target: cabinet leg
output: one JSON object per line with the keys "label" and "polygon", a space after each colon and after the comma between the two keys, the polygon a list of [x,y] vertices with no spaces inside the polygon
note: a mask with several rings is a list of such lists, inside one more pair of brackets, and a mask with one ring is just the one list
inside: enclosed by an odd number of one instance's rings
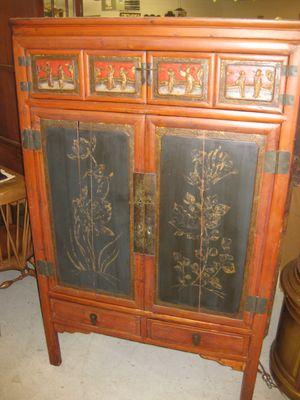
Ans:
{"label": "cabinet leg", "polygon": [[54,327],[52,319],[51,307],[48,292],[48,278],[38,276],[39,288],[39,294],[42,313],[47,346],[50,364],[58,366],[62,363],[59,341],[57,332]]}
{"label": "cabinet leg", "polygon": [[49,360],[51,365],[58,366],[60,365],[62,361],[60,348],[58,336],[57,332],[55,331],[53,325],[50,329],[45,327],[45,332],[48,351]]}
{"label": "cabinet leg", "polygon": [[266,323],[266,315],[260,315],[256,314],[254,318],[253,328],[253,335],[252,337],[248,355],[248,361],[247,361],[244,373],[241,391],[240,400],[252,400],[257,376],[260,355],[265,331]]}
{"label": "cabinet leg", "polygon": [[255,387],[256,379],[257,378],[258,364],[259,361],[257,357],[255,360],[251,359],[247,362],[243,377],[241,392],[240,396],[240,400],[252,400]]}

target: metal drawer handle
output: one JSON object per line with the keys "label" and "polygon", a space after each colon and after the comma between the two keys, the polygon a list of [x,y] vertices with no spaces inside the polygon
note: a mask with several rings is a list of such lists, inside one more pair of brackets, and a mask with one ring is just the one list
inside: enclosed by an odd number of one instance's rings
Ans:
{"label": "metal drawer handle", "polygon": [[199,334],[192,334],[192,340],[194,345],[196,346],[200,344],[201,338]]}
{"label": "metal drawer handle", "polygon": [[141,71],[142,79],[141,77],[142,85],[144,85],[146,81],[146,77],[148,74],[148,85],[150,86],[152,85],[153,75],[153,71],[157,71],[157,67],[155,67],[151,64],[148,64],[142,63],[141,67],[135,67],[136,71]]}
{"label": "metal drawer handle", "polygon": [[147,65],[143,65],[140,67],[135,67],[135,70],[140,71],[153,71],[157,70],[157,67],[153,67],[150,63],[149,65],[145,66]]}
{"label": "metal drawer handle", "polygon": [[91,313],[90,316],[90,320],[93,325],[96,325],[97,321],[97,315],[93,313]]}

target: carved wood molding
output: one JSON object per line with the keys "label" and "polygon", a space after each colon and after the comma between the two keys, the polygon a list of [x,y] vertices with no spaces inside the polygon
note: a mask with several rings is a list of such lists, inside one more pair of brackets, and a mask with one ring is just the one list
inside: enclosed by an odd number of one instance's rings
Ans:
{"label": "carved wood molding", "polygon": [[199,354],[199,356],[205,359],[212,360],[210,361],[215,361],[224,366],[226,366],[231,368],[234,370],[243,372],[245,368],[246,364],[244,361],[233,360],[221,358],[218,358],[201,354]]}

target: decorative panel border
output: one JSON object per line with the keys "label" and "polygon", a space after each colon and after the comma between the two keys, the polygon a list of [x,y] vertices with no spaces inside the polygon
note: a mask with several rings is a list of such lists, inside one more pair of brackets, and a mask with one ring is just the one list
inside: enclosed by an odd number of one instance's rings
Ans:
{"label": "decorative panel border", "polygon": [[[190,187],[199,187],[199,199],[188,191],[182,199],[176,199],[173,208],[172,217],[167,224],[172,228],[174,237],[181,238],[178,243],[179,247],[173,249],[173,265],[178,274],[176,283],[172,288],[181,293],[183,289],[194,286],[199,289],[199,305],[191,306],[183,303],[178,299],[177,305],[160,298],[159,293],[160,282],[159,277],[160,240],[158,244],[156,263],[156,304],[165,304],[176,309],[181,308],[224,315],[240,315],[244,303],[247,278],[249,271],[250,258],[253,248],[253,233],[257,208],[257,192],[260,185],[265,144],[265,139],[262,135],[227,132],[223,131],[166,127],[156,127],[156,152],[159,168],[161,168],[162,156],[161,152],[163,138],[176,138],[186,140],[191,140],[195,139],[199,141],[199,148],[192,150],[193,168],[187,175],[183,173],[183,183],[185,179]],[[222,204],[215,186],[225,178],[239,174],[230,156],[223,148],[223,143],[228,149],[230,140],[239,145],[256,145],[257,158],[253,178],[253,187],[252,202],[248,208],[249,216],[248,227],[245,241],[247,250],[244,255],[242,280],[240,289],[239,304],[235,311],[218,310],[204,305],[200,301],[200,296],[211,293],[215,302],[222,308],[222,303],[228,294],[223,286],[222,278],[229,282],[242,267],[236,263],[236,257],[233,258],[231,244],[235,248],[238,240],[234,242],[232,237],[222,236],[217,228],[221,225],[220,231],[224,229],[223,218],[232,207],[232,204]],[[189,250],[192,242],[200,243],[194,257],[188,258],[185,253],[181,251],[184,242]],[[161,237],[160,223],[161,203],[157,213],[157,237]],[[204,210],[205,217],[200,217],[200,226],[207,223],[207,227],[198,228],[198,218],[199,209]],[[210,142],[219,142],[208,151],[204,142]],[[160,172],[158,176],[158,190],[160,191],[162,177]],[[206,252],[206,263],[202,260],[204,248]],[[201,189],[201,180],[206,180],[207,184]],[[207,266],[207,256],[213,265]],[[205,265],[202,272],[201,264]],[[206,218],[209,222],[204,222]]]}
{"label": "decorative panel border", "polygon": [[78,98],[83,98],[83,92],[84,88],[83,79],[83,70],[82,53],[79,51],[71,51],[67,50],[63,51],[52,51],[36,50],[29,52],[31,62],[29,68],[29,78],[32,83],[31,94],[32,97],[61,98],[67,99]]}
{"label": "decorative panel border", "polygon": [[145,65],[146,57],[145,52],[129,51],[106,51],[95,51],[85,52],[84,56],[85,60],[86,88],[87,98],[99,101],[113,101],[142,103],[146,103],[145,74]]}
{"label": "decorative panel border", "polygon": [[287,57],[277,56],[234,55],[222,54],[217,57],[217,65],[218,73],[216,91],[216,106],[222,108],[226,108],[258,111],[277,112],[281,113],[283,110],[283,104],[282,97],[285,93],[285,88],[286,78],[284,73],[288,61]]}
{"label": "decorative panel border", "polygon": [[[95,291],[109,295],[131,299],[134,292],[133,286],[134,272],[133,239],[133,228],[131,222],[133,218],[133,192],[132,185],[134,162],[134,127],[127,124],[95,123],[89,123],[73,121],[42,120],[41,125],[43,133],[44,156],[47,161],[46,173],[48,185],[48,201],[52,210],[53,230],[53,240],[56,251],[57,278],[61,285],[89,291]],[[128,157],[128,171],[114,170],[104,150],[108,140],[113,140],[116,145],[121,138],[127,142],[128,154],[120,149],[124,156],[124,161]],[[50,190],[54,178],[58,176],[53,165],[59,165],[60,161],[57,157],[59,153],[66,156],[64,163],[69,169],[67,174],[60,168],[59,181],[64,182],[65,189],[64,198],[59,199],[60,195]],[[126,202],[126,188],[121,189],[122,184],[126,186],[126,180],[120,183],[123,172],[128,176],[128,215],[116,216],[118,210],[115,206],[117,201]],[[55,155],[56,163],[52,161],[47,148],[47,143],[52,138],[50,148],[54,146],[53,138],[60,138],[59,149]],[[62,210],[56,205],[65,203],[65,223],[58,222],[57,217]],[[123,221],[122,232],[118,230],[116,222],[118,218]],[[111,193],[115,187],[121,190],[115,198]],[[112,184],[113,180],[118,180],[119,184]],[[47,135],[50,139],[46,140],[46,133],[50,129]],[[127,280],[124,286],[119,286]],[[112,159],[115,166],[117,161]],[[128,242],[128,249],[124,248]],[[72,185],[69,179],[73,179]],[[128,218],[128,224],[124,223]],[[64,192],[61,187],[60,193]]]}
{"label": "decorative panel border", "polygon": [[202,107],[212,107],[212,95],[214,62],[214,55],[207,53],[175,52],[150,52],[148,56],[148,67],[149,71],[148,78],[148,95],[149,103],[176,105],[184,105]]}

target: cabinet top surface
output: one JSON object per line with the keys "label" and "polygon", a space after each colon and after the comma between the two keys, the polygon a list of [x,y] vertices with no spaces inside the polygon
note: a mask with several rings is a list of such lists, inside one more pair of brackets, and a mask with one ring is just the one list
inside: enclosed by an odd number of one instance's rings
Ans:
{"label": "cabinet top surface", "polygon": [[26,26],[30,25],[41,26],[65,26],[86,25],[90,26],[109,25],[126,25],[167,26],[202,27],[247,28],[260,29],[285,29],[300,30],[300,21],[294,20],[272,20],[250,19],[208,18],[188,18],[190,17],[180,18],[157,17],[151,18],[148,17],[144,18],[124,18],[120,17],[116,18],[108,18],[78,17],[76,18],[11,18],[10,20],[13,25],[22,25]]}
{"label": "cabinet top surface", "polygon": [[179,37],[192,38],[221,38],[244,39],[262,39],[276,42],[281,41],[292,42],[299,45],[300,39],[300,21],[274,20],[244,19],[200,18],[167,18],[163,17],[145,18],[88,18],[79,17],[75,18],[14,18],[10,20],[13,26],[14,35],[37,37],[38,36],[56,36],[73,37],[80,36],[89,37],[94,36],[144,37],[142,36],[173,38]]}

